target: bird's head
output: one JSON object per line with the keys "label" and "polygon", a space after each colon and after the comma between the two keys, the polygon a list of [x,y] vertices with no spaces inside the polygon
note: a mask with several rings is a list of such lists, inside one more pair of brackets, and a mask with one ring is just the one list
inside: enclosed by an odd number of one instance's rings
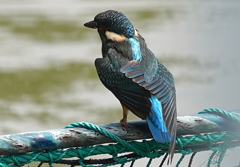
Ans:
{"label": "bird's head", "polygon": [[100,36],[104,36],[105,38],[110,40],[119,42],[123,41],[128,38],[131,38],[135,36],[138,36],[138,34],[131,22],[128,19],[123,13],[116,11],[112,10],[108,10],[108,11],[103,12],[96,15],[93,21],[88,22],[84,24],[84,26],[89,28],[98,29]]}

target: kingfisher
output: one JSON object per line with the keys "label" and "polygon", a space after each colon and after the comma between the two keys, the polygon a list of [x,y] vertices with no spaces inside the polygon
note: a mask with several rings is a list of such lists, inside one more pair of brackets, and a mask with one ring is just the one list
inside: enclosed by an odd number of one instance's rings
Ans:
{"label": "kingfisher", "polygon": [[167,69],[155,56],[147,46],[144,39],[126,16],[121,12],[113,10],[110,10],[100,13],[95,16],[93,21],[85,23],[84,26],[89,28],[96,29],[102,42],[102,58],[97,58],[95,61],[95,66],[99,77],[103,85],[112,92],[119,101],[122,107],[123,113],[123,117],[120,122],[126,128],[128,128],[127,122],[127,118],[129,110],[141,119],[146,120],[153,137],[158,142],[163,143],[168,142],[169,146],[168,150],[169,154],[168,163],[171,163],[175,151],[176,129],[176,120],[177,116],[176,101],[176,94],[173,76]]}

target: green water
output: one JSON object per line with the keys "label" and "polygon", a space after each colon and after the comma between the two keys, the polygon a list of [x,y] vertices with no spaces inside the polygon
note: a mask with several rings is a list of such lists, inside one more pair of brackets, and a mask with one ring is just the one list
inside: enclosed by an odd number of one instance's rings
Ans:
{"label": "green water", "polygon": [[67,90],[71,83],[77,79],[81,79],[84,83],[84,80],[96,80],[97,76],[95,70],[93,66],[85,63],[68,63],[70,64],[61,65],[57,66],[57,65],[44,69],[26,69],[18,71],[4,72],[0,73],[1,80],[0,87],[0,98],[9,101],[15,101],[22,100],[24,96],[30,98],[33,102],[42,103],[46,102],[43,96],[46,93],[51,93],[58,94],[67,91]]}
{"label": "green water", "polygon": [[[17,16],[10,16],[12,17],[2,15],[1,17],[0,15],[0,26],[5,28],[9,30],[13,34],[32,38],[34,40],[42,41],[46,42],[63,41],[69,41],[82,40],[85,36],[88,31],[87,29],[73,21],[64,21],[62,20],[56,21],[48,19],[46,16],[23,15]],[[24,25],[25,21],[19,21],[19,19],[22,20],[32,20],[27,22],[28,23]]]}

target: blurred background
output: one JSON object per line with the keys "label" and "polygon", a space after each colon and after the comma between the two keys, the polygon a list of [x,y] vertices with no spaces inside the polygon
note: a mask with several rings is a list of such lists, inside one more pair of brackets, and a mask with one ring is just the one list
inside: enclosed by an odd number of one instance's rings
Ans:
{"label": "blurred background", "polygon": [[[96,14],[109,9],[122,11],[131,21],[145,39],[148,46],[163,63],[173,74],[176,82],[178,115],[189,115],[197,113],[205,108],[213,107],[228,110],[240,109],[240,91],[239,87],[240,81],[240,1],[234,0],[228,2],[223,0],[216,1],[212,0],[208,1],[141,1],[131,0],[115,1],[105,0],[100,2],[95,0],[67,0],[40,0],[0,0],[0,128],[0,135],[15,133],[63,128],[67,125],[74,122],[85,121],[98,124],[117,122],[122,118],[122,111],[118,100],[100,83],[95,70],[94,61],[97,57],[101,57],[101,45],[99,37],[96,31],[83,27],[84,23],[93,19]],[[229,150],[223,162],[223,166],[239,166],[239,157],[240,149]],[[204,152],[196,155],[193,166],[206,166],[210,152]],[[146,166],[147,158],[137,162],[135,166]],[[160,159],[153,160],[152,166],[160,165]],[[130,114],[129,120],[139,120],[135,115]],[[187,166],[189,155],[183,161],[182,166]],[[173,167],[181,155],[175,155]]]}

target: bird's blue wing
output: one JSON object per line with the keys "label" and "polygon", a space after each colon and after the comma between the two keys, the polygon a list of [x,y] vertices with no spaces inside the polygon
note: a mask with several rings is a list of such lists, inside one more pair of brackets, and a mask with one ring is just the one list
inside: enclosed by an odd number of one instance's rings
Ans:
{"label": "bird's blue wing", "polygon": [[172,156],[175,148],[176,126],[176,119],[177,115],[176,108],[176,97],[174,84],[174,80],[172,75],[157,59],[149,49],[147,55],[143,56],[141,60],[133,60],[128,62],[121,68],[121,72],[125,74],[125,76],[132,79],[136,83],[143,87],[147,90],[151,92],[152,96],[151,96],[150,100],[152,104],[152,111],[147,119],[150,129],[155,139],[160,142],[169,142],[171,141],[169,150]]}

